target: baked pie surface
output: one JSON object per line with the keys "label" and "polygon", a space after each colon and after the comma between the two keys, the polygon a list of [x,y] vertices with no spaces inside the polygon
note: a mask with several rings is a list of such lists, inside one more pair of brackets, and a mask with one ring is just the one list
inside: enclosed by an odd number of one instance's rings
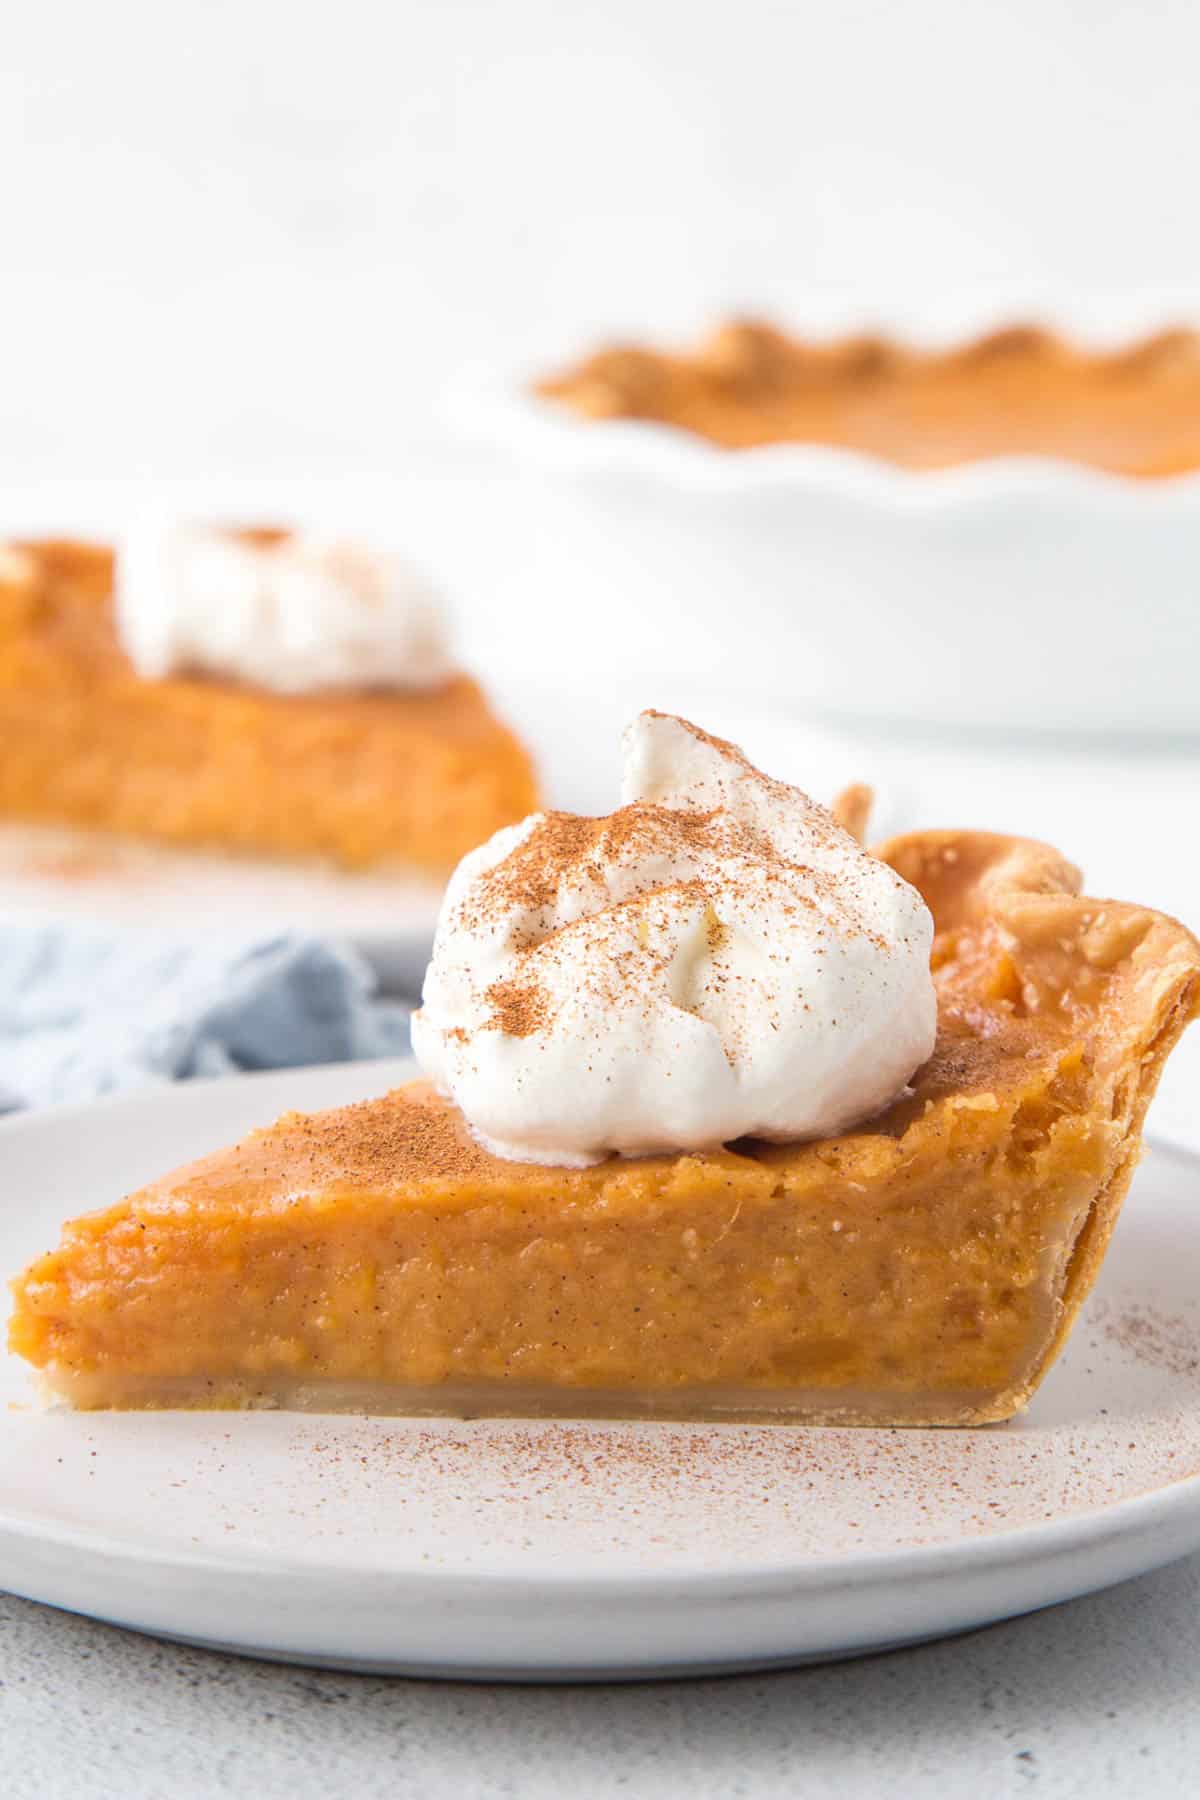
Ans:
{"label": "baked pie surface", "polygon": [[1137,477],[1164,477],[1200,468],[1200,333],[1179,327],[1106,352],[1073,345],[1036,326],[1011,326],[946,350],[923,350],[875,335],[806,343],[762,322],[733,320],[692,351],[668,352],[634,344],[603,349],[537,384],[537,392],[588,419],[639,419],[675,425],[731,451],[787,441],[856,449],[902,466],[931,469],[997,456],[1049,456]]}
{"label": "baked pie surface", "polygon": [[364,1104],[310,1116],[293,1115],[103,1211],[68,1224],[61,1244],[16,1281],[10,1346],[41,1370],[49,1390],[82,1407],[277,1404],[384,1411],[634,1416],[957,1425],[1003,1420],[1025,1403],[1063,1343],[1098,1270],[1139,1152],[1142,1122],[1167,1054],[1200,1005],[1200,945],[1180,924],[1142,907],[1080,898],[1078,872],[1045,845],[984,834],[931,831],[894,840],[877,852],[923,892],[936,919],[937,1049],[900,1099],[871,1123],[835,1140],[617,1160],[578,1170],[501,1161],[478,1146],[451,1104],[421,1082]]}
{"label": "baked pie surface", "polygon": [[395,863],[442,873],[497,828],[525,816],[538,802],[530,760],[515,736],[493,715],[478,685],[464,674],[429,692],[337,691],[295,695],[204,677],[141,679],[120,648],[113,619],[113,556],[103,547],[68,541],[43,541],[14,546],[0,558],[0,818],[75,826],[175,845],[266,856],[323,858],[350,869]]}

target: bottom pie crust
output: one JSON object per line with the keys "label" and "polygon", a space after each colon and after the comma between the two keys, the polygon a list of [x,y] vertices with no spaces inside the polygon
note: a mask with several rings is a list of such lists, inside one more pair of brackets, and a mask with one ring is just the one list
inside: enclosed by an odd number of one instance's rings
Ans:
{"label": "bottom pie crust", "polygon": [[767,1390],[726,1388],[669,1390],[574,1388],[503,1383],[438,1384],[421,1387],[379,1382],[262,1383],[245,1379],[151,1381],[136,1377],[115,1380],[82,1376],[55,1379],[42,1387],[47,1402],[82,1410],[298,1411],[311,1414],[454,1419],[570,1419],[840,1426],[957,1426],[990,1422],[994,1415],[988,1404],[991,1397],[977,1392],[942,1392],[934,1399],[918,1394],[903,1398],[848,1392],[835,1399],[818,1389]]}

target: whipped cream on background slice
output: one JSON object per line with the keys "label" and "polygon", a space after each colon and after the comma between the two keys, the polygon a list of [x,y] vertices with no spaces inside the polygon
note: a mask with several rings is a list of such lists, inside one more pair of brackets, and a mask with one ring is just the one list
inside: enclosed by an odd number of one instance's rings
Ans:
{"label": "whipped cream on background slice", "polygon": [[258,534],[209,526],[135,531],[117,551],[115,618],[123,646],[140,675],[156,680],[178,673],[206,673],[292,694],[346,686],[419,690],[441,685],[451,671],[442,601],[427,579],[398,555],[340,537],[306,533]]}
{"label": "whipped cream on background slice", "polygon": [[622,809],[602,819],[540,813],[499,832],[460,863],[447,889],[412,1041],[425,1073],[456,1101],[480,1141],[503,1157],[582,1167],[606,1154],[707,1149],[747,1135],[783,1142],[837,1133],[881,1110],[934,1048],[936,1004],[929,964],[933,925],[922,897],[887,865],[873,858],[805,793],[759,774],[738,750],[673,717],[644,712],[626,732]]}

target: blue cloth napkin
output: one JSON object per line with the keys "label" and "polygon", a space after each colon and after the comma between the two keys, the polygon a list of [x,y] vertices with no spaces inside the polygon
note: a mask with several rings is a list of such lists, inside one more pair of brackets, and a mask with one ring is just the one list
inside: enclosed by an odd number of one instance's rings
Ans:
{"label": "blue cloth napkin", "polygon": [[95,1098],[137,1086],[244,1071],[404,1054],[409,1046],[407,1005],[377,998],[373,973],[356,952],[308,937],[281,935],[235,938],[202,935],[189,939],[142,931],[114,934],[48,926],[6,928],[0,935],[0,1110]]}

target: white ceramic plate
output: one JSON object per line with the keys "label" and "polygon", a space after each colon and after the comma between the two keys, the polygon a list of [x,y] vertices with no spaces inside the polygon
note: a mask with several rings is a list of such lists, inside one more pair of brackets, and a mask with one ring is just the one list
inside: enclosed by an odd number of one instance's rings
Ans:
{"label": "white ceramic plate", "polygon": [[[513,1679],[592,1678],[722,1670],[847,1655],[977,1626],[1115,1582],[1200,1547],[1200,1286],[1194,1225],[1200,1160],[1155,1148],[1139,1173],[1101,1283],[1068,1350],[1025,1417],[1009,1427],[963,1432],[890,1432],[658,1425],[424,1422],[267,1414],[74,1415],[33,1410],[23,1364],[0,1364],[0,1587],[142,1630],[264,1656],[375,1670]],[[328,1105],[380,1090],[405,1074],[404,1066],[375,1064],[204,1083],[0,1123],[0,1269],[10,1273],[55,1239],[62,1216],[110,1198],[292,1106]]]}
{"label": "white ceramic plate", "polygon": [[48,919],[102,928],[147,926],[184,932],[215,926],[301,932],[347,940],[364,953],[389,991],[406,991],[419,984],[428,956],[442,891],[440,882],[404,875],[367,874],[351,876],[334,869],[176,851],[149,844],[119,841],[59,828],[9,825],[0,828],[0,923],[43,923]]}

